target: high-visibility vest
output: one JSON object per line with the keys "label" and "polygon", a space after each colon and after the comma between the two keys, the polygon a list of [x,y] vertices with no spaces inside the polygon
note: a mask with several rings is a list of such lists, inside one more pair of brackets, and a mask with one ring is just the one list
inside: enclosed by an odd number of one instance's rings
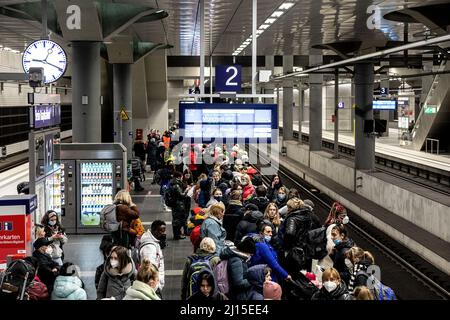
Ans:
{"label": "high-visibility vest", "polygon": [[162,137],[165,149],[169,149],[170,145],[170,142],[171,138],[166,136],[164,136]]}

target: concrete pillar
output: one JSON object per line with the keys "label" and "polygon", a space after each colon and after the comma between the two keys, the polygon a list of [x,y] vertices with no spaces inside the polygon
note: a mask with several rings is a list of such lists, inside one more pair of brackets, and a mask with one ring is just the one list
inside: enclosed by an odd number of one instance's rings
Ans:
{"label": "concrete pillar", "polygon": [[100,97],[101,93],[100,86],[100,42],[93,42],[77,41],[72,43],[72,52],[73,56],[72,61],[72,121],[72,141],[81,143],[96,142],[101,142],[101,112]]}
{"label": "concrete pillar", "polygon": [[[113,84],[114,106],[114,142],[121,142],[127,149],[127,155],[128,159],[132,158],[133,135],[132,118],[132,64],[113,64]],[[123,108],[128,116],[130,120],[122,120],[120,113]]]}
{"label": "concrete pillar", "polygon": [[[317,151],[321,150],[322,146],[322,94],[323,74],[309,74],[310,92],[309,117],[309,151]],[[315,55],[311,55],[309,58],[311,67],[314,66],[321,65],[323,61],[322,55],[319,54]]]}
{"label": "concrete pillar", "polygon": [[[267,70],[271,70],[273,75],[274,71],[274,56],[266,56],[265,59],[265,69]],[[267,94],[273,94],[275,86],[274,86],[273,82],[269,82],[264,85],[264,93]],[[263,103],[272,104],[275,102],[274,99],[275,98],[265,98]]]}
{"label": "concrete pillar", "polygon": [[[385,66],[386,68],[381,75],[382,78],[384,79],[380,81],[380,88],[383,87],[387,88],[389,92],[389,89],[389,62],[381,62],[380,65],[381,67]],[[387,128],[386,133],[383,133],[382,136],[388,136],[389,134],[389,128],[390,114],[392,114],[392,119],[393,117],[394,111],[386,110],[380,110],[377,119],[387,120]],[[383,98],[389,98],[387,97],[380,97]]]}
{"label": "concrete pillar", "polygon": [[[283,139],[284,141],[293,139],[293,81],[292,77],[287,79],[283,80]],[[293,71],[293,56],[283,56],[283,73],[285,74]]]}
{"label": "concrete pillar", "polygon": [[298,130],[299,134],[298,137],[298,141],[301,145],[302,141],[302,127],[303,115],[305,103],[305,92],[304,87],[302,82],[300,82],[298,86],[299,92],[299,104],[298,123]]}
{"label": "concrete pillar", "polygon": [[355,65],[355,117],[355,169],[360,170],[373,170],[375,166],[375,136],[364,134],[364,120],[373,120],[373,108],[372,110],[373,92],[374,76],[373,63],[361,63]]}

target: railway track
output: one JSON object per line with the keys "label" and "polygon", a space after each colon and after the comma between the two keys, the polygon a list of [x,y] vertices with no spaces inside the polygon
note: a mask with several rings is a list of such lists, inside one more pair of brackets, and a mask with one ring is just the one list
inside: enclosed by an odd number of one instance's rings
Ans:
{"label": "railway track", "polygon": [[[380,266],[381,272],[382,282],[393,288],[399,299],[409,300],[413,299],[430,300],[442,299],[446,300],[450,300],[450,277],[381,231],[377,229],[362,219],[352,212],[349,212],[350,222],[348,225],[350,236],[357,245],[370,252],[375,256],[375,263]],[[287,187],[299,189],[302,199],[311,199],[315,204],[314,211],[323,222],[329,211],[334,200],[322,193],[318,189],[297,177],[295,174],[280,166],[278,173]],[[270,183],[269,177],[265,176],[264,179],[266,183]],[[259,154],[266,162],[268,159]],[[259,166],[254,166],[258,170]]]}

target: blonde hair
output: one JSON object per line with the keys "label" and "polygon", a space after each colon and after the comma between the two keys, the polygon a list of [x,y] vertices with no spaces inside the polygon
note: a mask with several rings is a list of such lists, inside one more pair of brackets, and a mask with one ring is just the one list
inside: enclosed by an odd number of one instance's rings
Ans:
{"label": "blonde hair", "polygon": [[45,235],[45,227],[36,225],[35,228],[35,239],[37,239],[39,234],[39,233],[44,232],[44,237]]}
{"label": "blonde hair", "polygon": [[354,265],[362,260],[367,260],[370,264],[374,264],[375,263],[373,255],[368,251],[365,251],[359,247],[352,247],[345,253],[345,257],[347,257]]}
{"label": "blonde hair", "polygon": [[225,211],[225,207],[223,203],[222,202],[218,202],[218,203],[211,205],[209,209],[209,215],[212,215],[216,217],[221,213],[223,213]]}
{"label": "blonde hair", "polygon": [[334,268],[329,268],[325,270],[322,275],[322,283],[327,282],[325,281],[330,281],[330,279],[339,280],[340,283],[341,279],[339,272]]}
{"label": "blonde hair", "polygon": [[370,289],[369,289],[365,286],[359,286],[355,288],[353,296],[354,296],[356,300],[374,300],[374,297]]}
{"label": "blonde hair", "polygon": [[216,251],[216,247],[215,243],[213,239],[209,237],[205,237],[200,243],[199,248],[204,251],[209,253],[213,253]]}
{"label": "blonde hair", "polygon": [[130,205],[132,202],[131,196],[129,192],[125,190],[121,190],[119,191],[118,191],[114,199],[114,202],[118,202],[123,204]]}
{"label": "blonde hair", "polygon": [[304,206],[304,202],[298,198],[293,198],[287,201],[288,212],[289,211],[290,211],[298,209]]}
{"label": "blonde hair", "polygon": [[[267,205],[267,206],[264,213],[264,219],[270,220],[272,224],[277,227],[281,225],[279,210],[277,204],[272,202]],[[270,207],[274,207],[276,209],[276,213],[274,218],[272,220],[269,216],[269,211]]]}
{"label": "blonde hair", "polygon": [[145,283],[149,283],[151,279],[152,280],[157,281],[159,277],[159,272],[157,267],[151,263],[149,259],[145,258],[142,263],[137,274],[137,280]]}

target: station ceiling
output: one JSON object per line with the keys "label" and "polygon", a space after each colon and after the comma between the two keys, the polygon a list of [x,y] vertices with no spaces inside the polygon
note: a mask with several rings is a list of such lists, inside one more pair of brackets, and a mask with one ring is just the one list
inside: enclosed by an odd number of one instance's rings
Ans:
{"label": "station ceiling", "polygon": [[[291,8],[258,37],[258,55],[301,55],[310,54],[312,45],[345,40],[358,40],[382,46],[385,41],[403,41],[404,23],[381,19],[380,29],[369,29],[367,24],[372,12],[368,11],[369,6],[374,5],[381,15],[408,7],[428,4],[445,3],[450,1],[405,0],[284,0],[258,0],[258,26],[262,24],[284,1],[296,2]],[[104,2],[115,2],[141,4],[166,10],[169,14],[168,18],[158,21],[135,24],[123,32],[127,34],[137,35],[142,41],[174,45],[168,51],[168,55],[200,55],[200,29],[199,0],[124,0],[116,1],[110,0]],[[251,35],[252,19],[252,0],[205,0],[205,54],[222,55],[230,55]],[[34,39],[39,39],[41,35],[40,23],[15,19],[0,15],[0,45],[21,51]],[[409,41],[423,39],[428,28],[419,23],[409,24]],[[0,7],[29,2],[40,2],[40,0],[0,0]],[[251,55],[251,44],[240,54]]]}

